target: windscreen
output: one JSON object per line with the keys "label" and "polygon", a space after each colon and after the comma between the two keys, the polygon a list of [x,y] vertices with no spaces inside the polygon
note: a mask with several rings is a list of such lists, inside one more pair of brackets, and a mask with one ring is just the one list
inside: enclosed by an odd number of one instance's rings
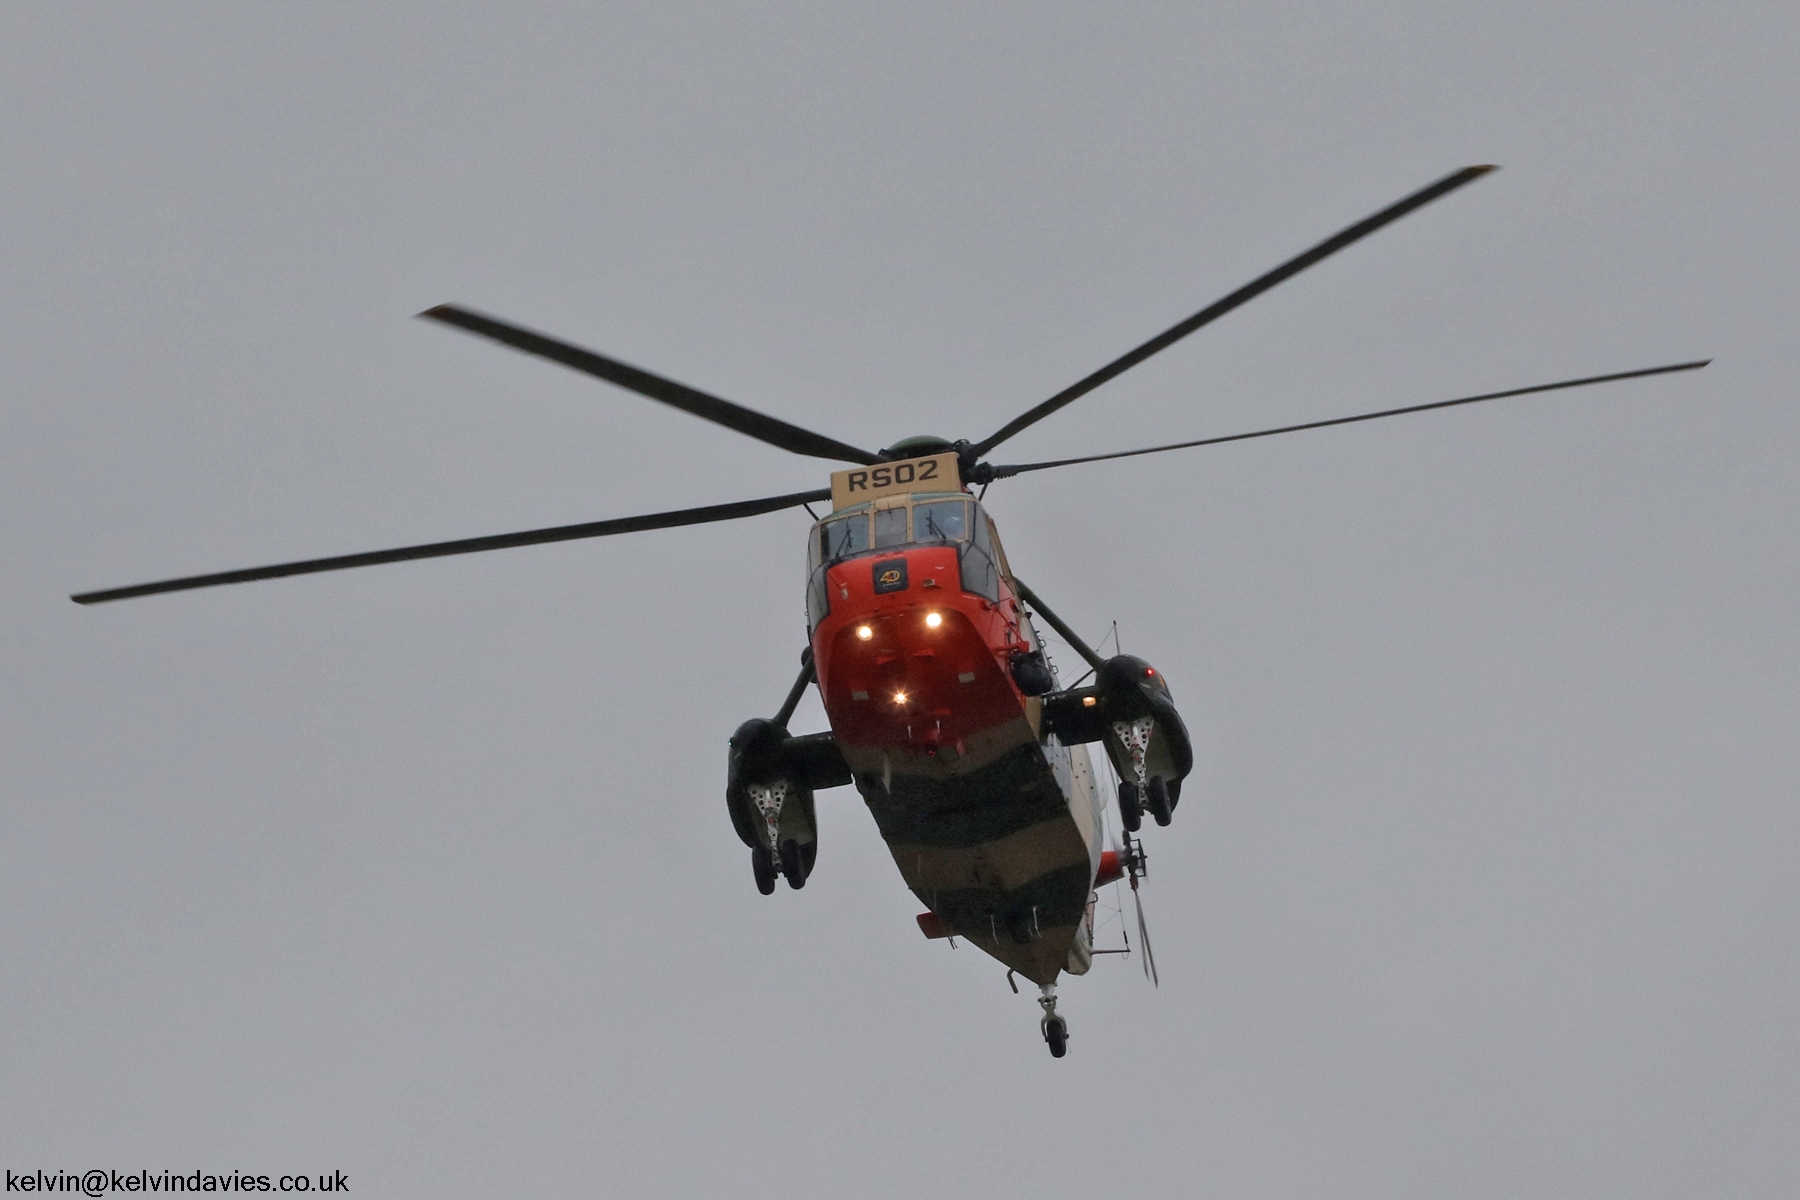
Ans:
{"label": "windscreen", "polygon": [[830,562],[860,553],[870,548],[869,527],[869,515],[867,510],[847,516],[829,519],[820,525],[820,545],[823,561]]}
{"label": "windscreen", "polygon": [[921,503],[915,506],[913,512],[914,541],[921,543],[963,541],[968,539],[969,522],[967,502],[958,500]]}
{"label": "windscreen", "polygon": [[863,509],[829,518],[820,524],[809,554],[809,566],[814,568],[873,550],[897,548],[909,544],[945,544],[984,540],[974,536],[976,516],[969,500],[945,498],[918,502],[910,508],[902,504],[875,510]]}
{"label": "windscreen", "polygon": [[903,506],[875,510],[874,516],[874,545],[879,548],[885,548],[903,545],[908,541],[907,508]]}

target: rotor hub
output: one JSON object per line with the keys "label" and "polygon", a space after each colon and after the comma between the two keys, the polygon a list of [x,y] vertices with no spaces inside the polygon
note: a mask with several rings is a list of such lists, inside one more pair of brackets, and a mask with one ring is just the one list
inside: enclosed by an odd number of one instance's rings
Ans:
{"label": "rotor hub", "polygon": [[885,461],[894,461],[921,457],[959,450],[959,444],[933,435],[916,435],[899,440],[879,452],[879,458]]}

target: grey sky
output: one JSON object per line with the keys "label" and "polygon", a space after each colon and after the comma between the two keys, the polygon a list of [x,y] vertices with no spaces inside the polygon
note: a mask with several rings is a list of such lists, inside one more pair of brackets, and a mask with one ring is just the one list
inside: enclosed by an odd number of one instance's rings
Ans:
{"label": "grey sky", "polygon": [[[0,12],[0,552],[0,1157],[10,1169],[346,1170],[355,1195],[1778,1197],[1800,1190],[1800,666],[1796,305],[1800,9],[1766,4],[690,5],[10,5]],[[1071,1056],[1053,1062],[991,959],[929,941],[859,799],[821,793],[821,862],[806,891],[758,897],[722,801],[725,737],[781,701],[803,644],[802,515],[78,608],[71,590],[815,487],[829,469],[409,315],[444,300],[493,311],[854,443],[979,435],[1308,244],[1464,163],[1505,168],[1274,291],[1012,442],[1019,459],[1128,447],[1711,355],[1704,373],[1017,479],[988,495],[1016,569],[1070,620],[1160,665],[1197,739],[1200,763],[1174,828],[1152,832],[1148,899],[1163,987],[1114,958],[1064,988]]]}

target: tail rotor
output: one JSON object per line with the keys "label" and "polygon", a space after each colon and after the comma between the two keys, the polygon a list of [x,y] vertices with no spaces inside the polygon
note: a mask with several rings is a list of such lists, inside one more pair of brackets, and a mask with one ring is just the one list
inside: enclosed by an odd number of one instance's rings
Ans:
{"label": "tail rotor", "polygon": [[1120,864],[1124,867],[1133,897],[1143,954],[1144,974],[1157,988],[1160,984],[1148,931],[1139,885],[1140,879],[1147,877],[1147,858],[1142,843],[1133,839],[1127,830],[1124,834],[1124,848],[1119,854]]}

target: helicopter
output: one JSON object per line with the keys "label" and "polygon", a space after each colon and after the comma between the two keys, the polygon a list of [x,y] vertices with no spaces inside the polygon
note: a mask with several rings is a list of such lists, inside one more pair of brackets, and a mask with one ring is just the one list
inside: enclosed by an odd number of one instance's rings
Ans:
{"label": "helicopter", "polygon": [[[1316,244],[1015,417],[978,442],[917,435],[868,451],[560,340],[457,305],[439,305],[418,315],[566,366],[795,454],[846,464],[820,489],[663,512],[176,578],[72,595],[82,605],[227,584],[732,520],[801,507],[814,517],[806,552],[806,640],[798,676],[774,716],[744,721],[728,740],[725,800],[732,827],[748,849],[758,892],[803,888],[819,854],[815,792],[853,784],[869,809],[906,885],[927,909],[917,919],[925,937],[967,940],[1017,975],[1039,985],[1040,1033],[1055,1058],[1066,1055],[1069,1025],[1056,1006],[1058,979],[1087,973],[1098,951],[1093,943],[1098,888],[1124,879],[1133,891],[1144,972],[1157,979],[1138,889],[1146,868],[1142,821],[1170,825],[1195,762],[1195,747],[1161,672],[1145,659],[1118,652],[1103,658],[1013,570],[984,501],[990,484],[1031,472],[1207,446],[1697,369],[1711,360],[1688,361],[1182,442],[1036,462],[994,463],[988,456],[1006,441],[1257,296],[1383,227],[1495,170],[1480,164],[1453,172]],[[1035,624],[1040,617],[1089,668],[1065,686]],[[830,729],[796,736],[787,727],[808,687],[817,687]],[[1087,747],[1099,743],[1115,784],[1101,785]],[[1116,809],[1124,842],[1104,845],[1109,801]]]}

